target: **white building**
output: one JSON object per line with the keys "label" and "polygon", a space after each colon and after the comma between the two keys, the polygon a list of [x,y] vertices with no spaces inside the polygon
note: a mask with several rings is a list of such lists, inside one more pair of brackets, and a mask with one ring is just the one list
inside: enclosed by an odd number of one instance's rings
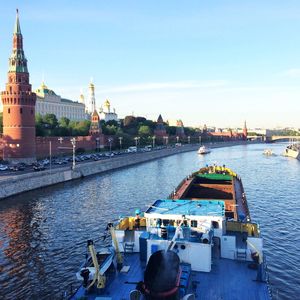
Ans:
{"label": "white building", "polygon": [[49,89],[43,82],[39,88],[35,92],[37,96],[36,105],[36,114],[46,115],[47,114],[55,114],[58,120],[65,117],[71,120],[77,121],[85,119],[85,106],[83,103],[75,102],[71,100],[65,99],[58,95],[56,95],[54,91]]}
{"label": "white building", "polygon": [[100,119],[105,121],[105,122],[113,120],[118,122],[118,115],[117,115],[115,110],[113,107],[113,111],[111,111],[110,104],[109,100],[108,99],[104,102],[103,106],[100,107],[99,111]]}

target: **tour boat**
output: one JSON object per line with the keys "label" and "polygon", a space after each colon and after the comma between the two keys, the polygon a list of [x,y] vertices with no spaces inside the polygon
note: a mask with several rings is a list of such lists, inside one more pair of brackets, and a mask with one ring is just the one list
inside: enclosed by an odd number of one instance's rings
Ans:
{"label": "tour boat", "polygon": [[203,145],[204,146],[201,146],[198,150],[198,154],[207,154],[211,152],[211,150],[207,147]]}
{"label": "tour boat", "polygon": [[285,156],[295,158],[299,160],[300,160],[300,143],[292,143],[288,145],[285,150],[283,154]]}
{"label": "tour boat", "polygon": [[[143,214],[137,209],[134,216],[123,217],[114,224],[110,223],[108,227],[112,240],[112,245],[114,249],[114,258],[104,273],[99,270],[94,244],[90,240],[88,247],[95,265],[94,278],[86,276],[86,280],[69,299],[117,300],[124,299],[182,300],[191,299],[272,299],[266,268],[266,262],[263,250],[263,241],[258,224],[251,221],[246,197],[240,176],[224,166],[210,166],[201,169],[184,179],[167,199],[160,199],[149,205]],[[86,272],[81,268],[80,273]]]}

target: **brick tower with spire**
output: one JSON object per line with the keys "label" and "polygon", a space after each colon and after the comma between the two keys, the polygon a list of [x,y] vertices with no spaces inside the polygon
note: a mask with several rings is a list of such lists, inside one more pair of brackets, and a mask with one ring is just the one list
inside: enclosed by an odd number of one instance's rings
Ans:
{"label": "brick tower with spire", "polygon": [[35,161],[36,157],[35,130],[35,112],[36,94],[32,92],[32,88],[29,82],[29,73],[27,67],[27,60],[24,54],[23,47],[23,40],[19,20],[18,9],[17,11],[15,25],[13,35],[13,46],[12,53],[9,59],[8,81],[7,81],[5,91],[1,92],[1,96],[3,107],[3,138],[5,143],[4,156],[3,154],[5,160],[30,162]]}

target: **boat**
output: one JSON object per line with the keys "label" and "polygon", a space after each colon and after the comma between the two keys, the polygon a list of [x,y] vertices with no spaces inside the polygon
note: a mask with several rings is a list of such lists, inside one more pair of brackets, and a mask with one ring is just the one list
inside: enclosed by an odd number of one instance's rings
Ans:
{"label": "boat", "polygon": [[[226,299],[260,299],[271,300],[272,296],[268,283],[266,260],[263,249],[263,241],[258,223],[252,222],[241,178],[237,174],[227,167],[214,165],[205,167],[183,179],[176,189],[167,198],[159,199],[147,207],[145,211],[136,210],[133,216],[122,217],[115,223],[109,223],[108,228],[114,250],[114,258],[105,272],[95,270],[93,278],[88,277],[69,299],[116,300],[124,299],[137,300],[149,300]],[[89,249],[93,261],[96,261],[94,243],[89,242]]]}
{"label": "boat", "polygon": [[297,143],[293,142],[287,146],[283,154],[285,156],[295,158],[299,160],[300,160],[300,143]]}
{"label": "boat", "polygon": [[271,156],[274,155],[273,151],[270,149],[265,149],[263,152],[263,154],[267,156]]}
{"label": "boat", "polygon": [[197,153],[200,154],[207,154],[211,152],[210,148],[207,147],[203,145],[204,146],[202,146],[199,148]]}

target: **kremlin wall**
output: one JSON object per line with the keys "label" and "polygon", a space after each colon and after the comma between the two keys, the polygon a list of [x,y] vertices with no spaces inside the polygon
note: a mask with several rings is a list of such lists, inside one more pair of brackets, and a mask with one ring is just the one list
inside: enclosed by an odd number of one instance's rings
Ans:
{"label": "kremlin wall", "polygon": [[[84,105],[84,95],[80,94],[80,102],[74,102],[70,100],[64,99],[57,95],[43,83],[40,88],[33,92],[29,79],[29,74],[26,59],[23,48],[23,37],[21,31],[18,13],[17,11],[16,19],[13,34],[13,44],[12,53],[9,59],[9,66],[5,91],[1,91],[1,98],[3,106],[3,134],[0,138],[0,154],[3,160],[9,161],[13,163],[22,162],[34,162],[37,158],[46,157],[50,155],[58,155],[72,151],[71,137],[36,137],[35,118],[36,112],[44,115],[48,113],[52,113],[59,117],[67,117],[71,120],[76,120],[88,117],[91,121],[91,126],[88,136],[76,136],[76,149],[81,148],[85,151],[90,151],[107,147],[109,136],[105,136],[102,132],[100,124],[100,120],[109,121],[115,121],[119,122],[115,109],[111,109],[109,100],[106,100],[98,112],[96,108],[95,99],[95,88],[92,82],[89,86],[89,97],[90,101],[89,105]],[[212,133],[204,130],[201,134],[205,137],[220,137],[224,140],[244,140],[248,137],[245,123],[243,133],[234,133],[230,132]],[[167,145],[169,138],[161,114],[157,120],[153,138],[161,141]],[[190,143],[190,137],[186,137],[183,124],[181,120],[176,120],[176,132],[170,139],[180,141],[188,139],[188,143]]]}

